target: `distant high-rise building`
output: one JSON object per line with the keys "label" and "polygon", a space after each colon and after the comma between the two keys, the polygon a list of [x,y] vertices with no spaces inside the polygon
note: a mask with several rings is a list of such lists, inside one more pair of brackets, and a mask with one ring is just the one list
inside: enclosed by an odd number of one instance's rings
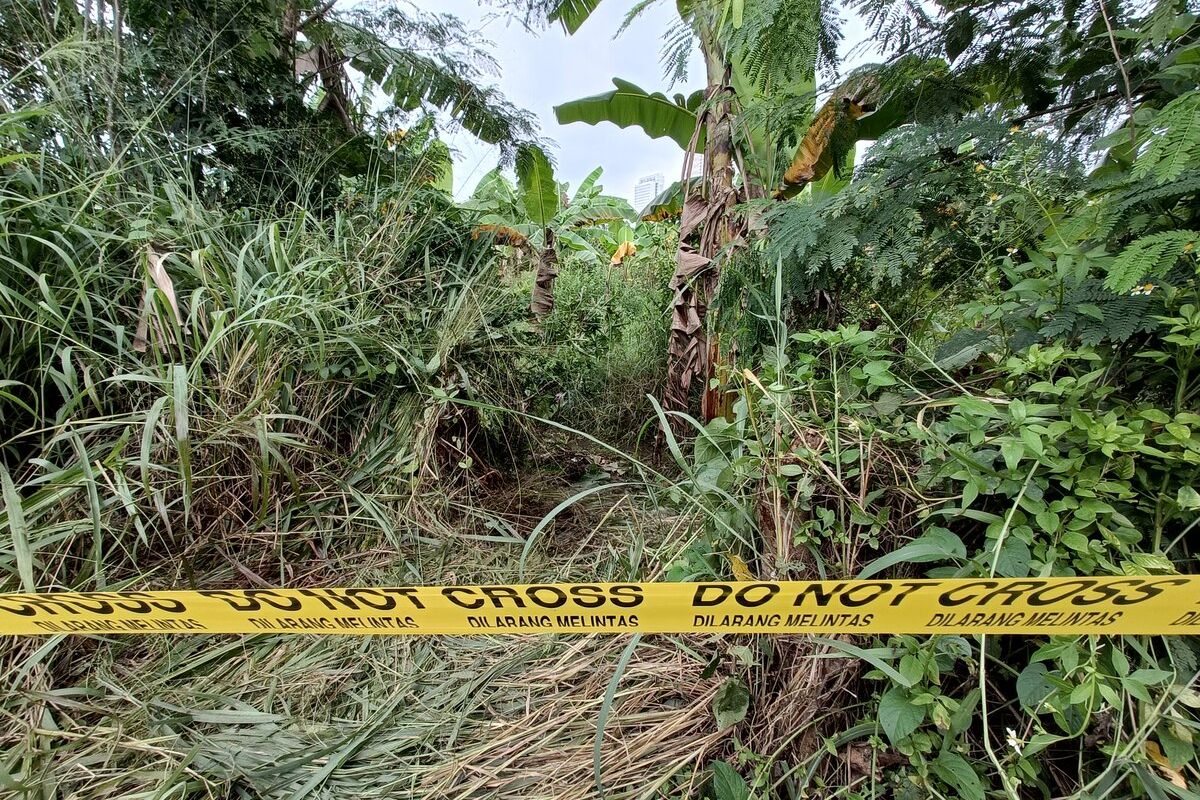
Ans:
{"label": "distant high-rise building", "polygon": [[633,205],[636,211],[640,212],[656,197],[665,189],[665,180],[662,173],[654,173],[654,174],[641,177],[636,183],[633,198]]}

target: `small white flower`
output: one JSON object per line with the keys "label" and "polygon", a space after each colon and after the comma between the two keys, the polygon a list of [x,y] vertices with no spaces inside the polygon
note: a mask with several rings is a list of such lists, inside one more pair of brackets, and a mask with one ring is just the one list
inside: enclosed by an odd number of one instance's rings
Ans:
{"label": "small white flower", "polygon": [[1020,757],[1022,749],[1024,743],[1017,737],[1014,729],[1010,727],[1006,729],[1006,744]]}

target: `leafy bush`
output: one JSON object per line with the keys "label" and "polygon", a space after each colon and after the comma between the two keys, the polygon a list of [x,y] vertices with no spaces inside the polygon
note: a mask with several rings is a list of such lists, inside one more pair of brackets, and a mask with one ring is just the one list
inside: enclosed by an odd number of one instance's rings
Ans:
{"label": "leafy bush", "polygon": [[[921,574],[937,577],[1195,574],[1200,472],[1197,348],[1200,343],[1200,273],[1195,252],[1199,188],[1190,144],[1164,151],[1160,142],[1194,139],[1193,84],[1182,91],[1165,76],[1195,72],[1192,57],[1176,53],[1164,61],[1162,111],[1149,104],[1107,141],[1108,155],[1090,174],[1058,142],[985,121],[903,129],[883,139],[845,191],[768,210],[766,241],[730,258],[719,294],[723,324],[735,326],[743,368],[722,376],[736,400],[733,417],[699,425],[691,454],[671,442],[684,479],[670,489],[677,502],[706,509],[704,534],[669,570],[673,577],[839,578]],[[1194,743],[1200,724],[1200,647],[1185,637],[946,637],[897,636],[853,644],[828,639],[820,656],[852,655],[861,704],[822,715],[804,708],[796,716],[819,735],[797,749],[807,730],[781,741],[766,718],[748,731],[756,773],[807,767],[805,787],[822,785],[817,763],[835,745],[890,770],[862,772],[871,796],[1071,796],[1186,797],[1200,763]],[[805,690],[815,699],[847,677],[815,672]],[[795,658],[796,649],[762,646],[763,658]],[[759,692],[758,706],[776,709],[774,683]],[[789,669],[781,659],[766,674]]]}
{"label": "leafy bush", "polygon": [[556,306],[536,328],[521,321],[526,314],[532,273],[524,273],[512,284],[509,318],[525,330],[522,348],[515,352],[512,365],[530,411],[614,441],[624,440],[654,416],[646,397],[660,392],[665,369],[666,312],[670,297],[666,284],[674,264],[670,258],[674,231],[660,223],[641,223],[631,240],[637,250],[618,264],[611,264],[606,253],[620,246],[601,231],[584,229],[579,233],[599,240],[585,249],[572,251],[561,265],[556,284]]}
{"label": "leafy bush", "polygon": [[[674,577],[730,577],[746,567],[768,580],[922,572],[943,577],[1194,573],[1198,563],[1192,536],[1200,504],[1193,488],[1200,479],[1200,416],[1175,400],[1198,390],[1191,369],[1200,335],[1194,293],[1169,299],[1170,315],[1160,317],[1152,341],[1135,350],[1036,344],[993,365],[955,376],[942,370],[914,343],[898,355],[899,335],[886,328],[866,332],[854,326],[797,334],[740,390],[735,421],[713,420],[698,437],[685,480],[674,489],[709,508],[708,535],[674,567]],[[888,667],[862,673],[879,698],[860,713],[878,721],[876,748],[894,748],[912,763],[894,787],[920,797],[933,790],[983,798],[987,789],[1024,787],[1039,793],[1068,794],[1090,785],[1130,781],[1142,791],[1168,791],[1170,776],[1196,763],[1191,734],[1197,723],[1194,683],[1200,676],[1200,649],[1188,639],[1009,638],[942,636],[923,640],[906,635],[876,642],[873,652]]]}

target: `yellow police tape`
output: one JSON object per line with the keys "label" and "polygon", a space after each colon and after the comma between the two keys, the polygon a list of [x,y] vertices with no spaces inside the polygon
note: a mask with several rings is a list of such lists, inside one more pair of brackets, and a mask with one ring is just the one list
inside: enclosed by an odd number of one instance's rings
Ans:
{"label": "yellow police tape", "polygon": [[471,634],[589,633],[952,633],[1041,634],[1200,634],[1200,576],[1134,576],[1026,579],[866,580],[791,582],[623,583],[115,592],[24,594],[0,594],[0,635],[80,633],[116,634],[145,633]]}

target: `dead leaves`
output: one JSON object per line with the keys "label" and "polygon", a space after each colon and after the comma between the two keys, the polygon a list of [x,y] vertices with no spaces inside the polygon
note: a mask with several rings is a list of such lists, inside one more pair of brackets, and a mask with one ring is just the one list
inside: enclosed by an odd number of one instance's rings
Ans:
{"label": "dead leaves", "polygon": [[492,235],[496,244],[521,247],[527,243],[527,237],[512,227],[496,224],[481,224],[474,227],[471,234],[472,239],[477,239],[484,235]]}
{"label": "dead leaves", "polygon": [[637,251],[637,247],[633,241],[625,241],[618,246],[610,261],[610,266],[617,266],[623,263],[624,259],[635,255]]}
{"label": "dead leaves", "polygon": [[809,183],[823,178],[834,165],[834,154],[832,144],[839,125],[855,121],[874,110],[874,101],[879,89],[874,82],[865,81],[851,94],[839,93],[827,101],[813,118],[783,178],[783,185],[776,193],[777,198],[792,196]]}
{"label": "dead leaves", "polygon": [[857,742],[848,746],[843,754],[852,781],[856,781],[869,776],[876,781],[883,779],[883,769],[907,763],[907,759],[902,755],[875,750],[868,742]]}
{"label": "dead leaves", "polygon": [[1173,785],[1181,789],[1187,789],[1188,785],[1182,773],[1173,767],[1163,752],[1158,742],[1153,740],[1147,740],[1144,745],[1145,753],[1158,771]]}
{"label": "dead leaves", "polygon": [[540,255],[532,294],[530,307],[533,314],[539,320],[550,314],[553,310],[555,302],[554,289],[554,283],[558,273],[558,257],[555,238],[552,230],[547,229],[545,236],[545,245]]}
{"label": "dead leaves", "polygon": [[[664,408],[670,411],[687,412],[692,384],[698,379],[706,382],[715,355],[703,328],[708,306],[716,287],[720,272],[714,268],[714,257],[736,239],[732,210],[738,192],[731,187],[720,189],[710,187],[712,196],[707,200],[693,194],[684,204],[680,226],[680,242],[676,256],[676,269],[669,285],[674,294],[668,352],[668,375],[663,400]],[[715,405],[712,393],[706,392],[702,410],[706,420],[712,416]]]}
{"label": "dead leaves", "polygon": [[687,411],[692,381],[698,377],[704,377],[707,366],[706,338],[704,334],[704,321],[708,300],[715,287],[715,276],[710,272],[704,273],[712,259],[701,256],[691,244],[681,243],[676,255],[677,267],[669,285],[674,294],[668,352],[668,374],[664,397],[664,408],[675,411]]}
{"label": "dead leaves", "polygon": [[155,290],[164,299],[174,318],[175,326],[183,327],[183,320],[175,293],[173,282],[166,270],[164,262],[169,254],[151,246],[146,249],[146,269],[140,314],[132,346],[137,352],[146,352],[149,346],[149,332],[153,331],[157,351],[164,352],[166,348],[168,325],[161,311],[154,302]]}

